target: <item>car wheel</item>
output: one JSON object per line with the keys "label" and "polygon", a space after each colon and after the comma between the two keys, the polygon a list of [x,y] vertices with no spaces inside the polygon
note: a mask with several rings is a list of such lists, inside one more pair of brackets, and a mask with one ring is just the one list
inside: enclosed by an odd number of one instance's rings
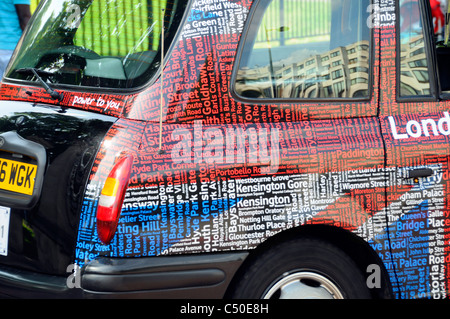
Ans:
{"label": "car wheel", "polygon": [[336,246],[321,240],[310,238],[296,238],[279,244],[270,248],[248,265],[234,287],[231,298],[273,299],[370,299],[370,293],[362,273],[352,259]]}

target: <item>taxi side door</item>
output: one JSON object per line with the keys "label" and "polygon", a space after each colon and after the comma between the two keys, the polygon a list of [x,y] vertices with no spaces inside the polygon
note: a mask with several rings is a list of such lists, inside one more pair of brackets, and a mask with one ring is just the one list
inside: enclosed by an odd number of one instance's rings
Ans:
{"label": "taxi side door", "polygon": [[[439,32],[434,34],[433,19],[430,8],[429,0],[401,0],[395,3],[395,24],[381,28],[381,68],[380,117],[386,150],[386,173],[388,177],[387,198],[387,225],[386,232],[389,239],[390,251],[385,257],[389,257],[395,269],[397,284],[393,288],[398,298],[439,298],[448,296],[449,278],[448,264],[449,258],[448,239],[450,235],[448,214],[449,184],[448,170],[450,123],[450,87],[445,83],[444,62],[450,59],[450,49],[438,48]],[[380,18],[384,12],[381,7]]]}

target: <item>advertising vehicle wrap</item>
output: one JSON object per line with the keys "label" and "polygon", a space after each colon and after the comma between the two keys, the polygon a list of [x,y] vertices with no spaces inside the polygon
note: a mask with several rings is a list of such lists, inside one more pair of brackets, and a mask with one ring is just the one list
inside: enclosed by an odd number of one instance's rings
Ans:
{"label": "advertising vehicle wrap", "polygon": [[[284,230],[308,224],[322,224],[344,228],[357,234],[370,243],[384,261],[393,278],[401,268],[417,279],[399,290],[409,292],[411,286],[417,286],[416,293],[427,293],[418,288],[430,286],[422,279],[430,278],[423,267],[429,266],[427,240],[421,235],[428,227],[429,208],[426,200],[416,200],[426,188],[433,193],[433,187],[442,185],[442,175],[431,178],[420,187],[404,183],[393,168],[385,167],[384,148],[380,124],[374,116],[377,111],[378,84],[374,83],[372,102],[349,103],[348,108],[331,108],[327,102],[320,105],[278,104],[254,105],[235,101],[228,89],[240,37],[251,2],[215,1],[205,5],[202,1],[194,3],[178,44],[172,52],[164,71],[164,103],[167,107],[166,119],[180,124],[163,125],[163,154],[158,154],[158,124],[148,124],[142,137],[141,146],[136,155],[129,187],[119,222],[117,236],[109,246],[102,245],[96,237],[94,225],[96,201],[105,177],[91,179],[89,196],[84,201],[76,253],[77,263],[82,265],[99,254],[107,254],[114,257],[137,257],[253,249],[265,240]],[[125,110],[126,117],[157,121],[159,114],[159,82],[138,96]],[[409,204],[411,211],[421,213],[419,222],[395,214],[387,216],[387,208]],[[389,242],[388,227],[403,240]],[[114,137],[128,145],[131,136],[120,137],[120,132]],[[374,72],[378,72],[378,62],[375,58]],[[416,198],[413,206],[408,198]],[[402,252],[396,253],[395,247],[399,247]],[[408,236],[418,241],[407,240]],[[412,248],[414,253],[406,255]]]}
{"label": "advertising vehicle wrap", "polygon": [[[77,226],[73,263],[82,268],[100,257],[117,258],[135,258],[201,254],[238,251],[253,251],[282,233],[315,226],[341,229],[364,242],[387,273],[394,298],[447,298],[450,285],[448,166],[450,126],[449,101],[398,99],[401,52],[405,51],[400,36],[400,5],[390,1],[375,1],[360,9],[372,34],[355,41],[368,66],[366,72],[354,71],[365,77],[365,96],[332,97],[300,100],[293,98],[255,98],[243,92],[247,89],[239,77],[249,70],[237,67],[244,62],[252,26],[264,1],[248,0],[195,0],[188,3],[181,27],[163,58],[163,72],[155,77],[152,85],[126,93],[105,93],[64,90],[62,101],[51,99],[43,88],[6,82],[0,87],[0,99],[52,105],[116,117],[101,141],[87,179]],[[99,237],[97,223],[98,206],[108,175],[119,160],[128,156],[132,159],[131,174],[113,239],[105,245]],[[348,55],[344,59],[351,59],[351,46],[342,44],[337,46]],[[289,87],[276,84],[271,92],[287,92]],[[281,83],[286,72],[275,78]]]}

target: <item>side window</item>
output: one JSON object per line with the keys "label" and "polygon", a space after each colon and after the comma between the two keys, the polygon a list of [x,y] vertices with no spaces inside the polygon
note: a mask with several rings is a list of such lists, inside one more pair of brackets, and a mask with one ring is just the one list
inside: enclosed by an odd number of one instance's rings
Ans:
{"label": "side window", "polygon": [[241,97],[261,99],[274,98],[280,99],[299,98],[369,98],[370,72],[370,30],[367,22],[369,1],[353,0],[263,0],[255,11],[242,52],[235,81],[235,90]]}
{"label": "side window", "polygon": [[418,0],[399,0],[400,10],[399,32],[400,40],[400,82],[399,93],[400,97],[430,95],[430,83],[427,56],[426,58],[425,42],[423,24],[423,15],[420,14],[420,5]]}

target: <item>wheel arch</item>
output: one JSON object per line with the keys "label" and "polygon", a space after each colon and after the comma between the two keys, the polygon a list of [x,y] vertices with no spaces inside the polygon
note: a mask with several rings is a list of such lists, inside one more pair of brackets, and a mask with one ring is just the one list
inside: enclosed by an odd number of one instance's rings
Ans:
{"label": "wheel arch", "polygon": [[276,244],[281,242],[304,237],[319,239],[334,244],[349,256],[356,264],[362,274],[367,274],[367,267],[371,264],[376,264],[380,266],[381,273],[380,288],[371,288],[370,292],[373,299],[390,299],[393,295],[392,288],[389,275],[381,259],[367,242],[353,233],[338,227],[326,225],[304,225],[296,228],[283,231],[268,239],[259,245],[256,249],[252,250],[244,262],[240,267],[234,276],[225,294],[225,298],[229,298],[234,288],[235,283],[239,282],[245,269],[264,252],[270,249]]}

